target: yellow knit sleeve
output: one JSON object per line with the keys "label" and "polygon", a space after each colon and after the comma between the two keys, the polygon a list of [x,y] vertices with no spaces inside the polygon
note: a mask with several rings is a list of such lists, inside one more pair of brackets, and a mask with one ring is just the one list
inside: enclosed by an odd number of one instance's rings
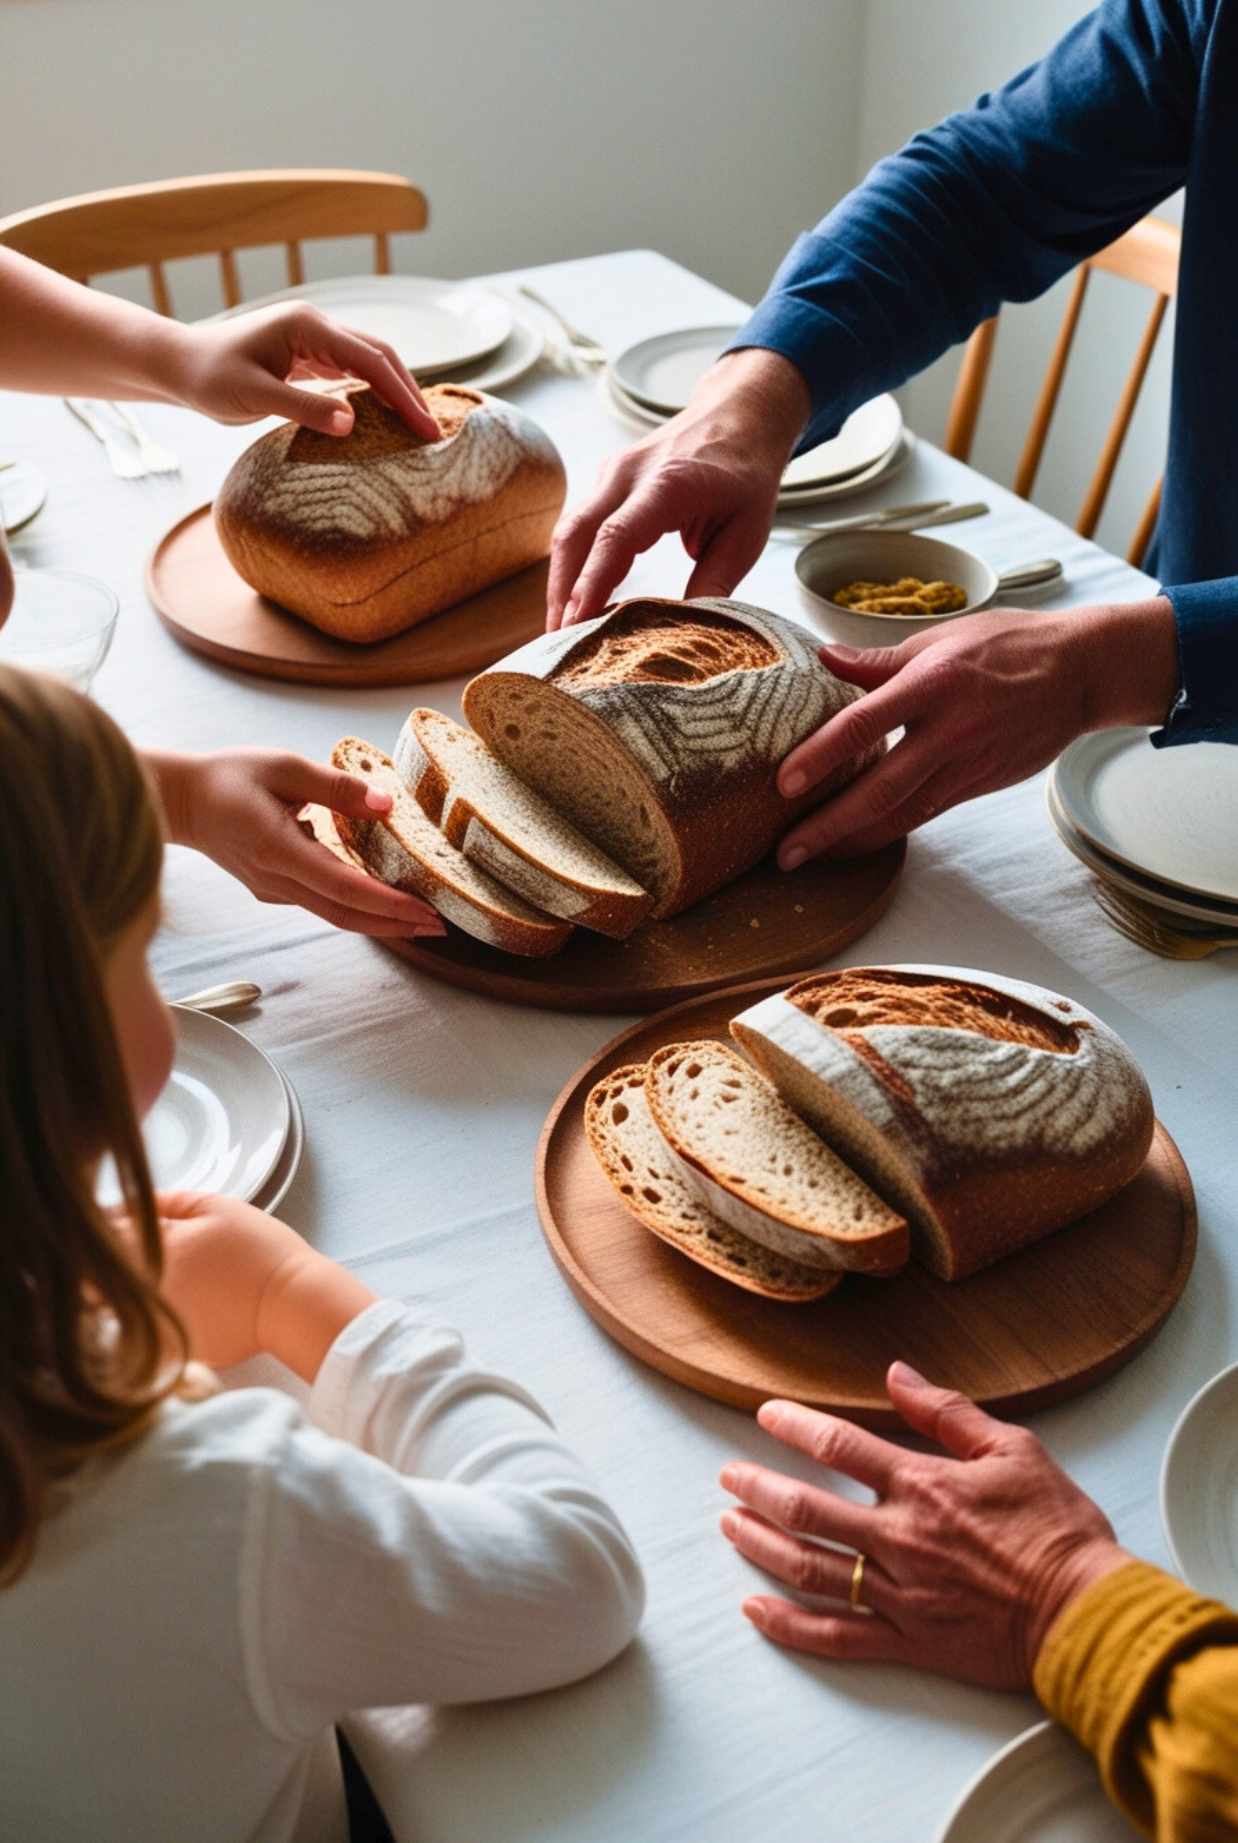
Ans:
{"label": "yellow knit sleeve", "polygon": [[1035,1689],[1045,1707],[1096,1757],[1108,1795],[1156,1843],[1233,1843],[1238,1837],[1238,1615],[1146,1563],[1134,1562],[1105,1576],[1068,1606],[1051,1628],[1035,1667]]}

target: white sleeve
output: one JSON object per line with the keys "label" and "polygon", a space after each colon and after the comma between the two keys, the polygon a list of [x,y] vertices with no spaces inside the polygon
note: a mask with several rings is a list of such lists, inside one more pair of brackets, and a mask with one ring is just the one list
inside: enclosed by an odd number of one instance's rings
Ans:
{"label": "white sleeve", "polygon": [[321,1368],[308,1404],[312,1426],[289,1410],[284,1438],[262,1473],[249,1526],[241,1611],[255,1696],[266,1725],[288,1739],[308,1737],[350,1710],[415,1702],[442,1703],[505,1697],[568,1683],[603,1666],[631,1640],[644,1606],[640,1566],[619,1521],[533,1400],[514,1383],[469,1367],[458,1334],[420,1324],[399,1302],[382,1301],[366,1310],[337,1339]]}

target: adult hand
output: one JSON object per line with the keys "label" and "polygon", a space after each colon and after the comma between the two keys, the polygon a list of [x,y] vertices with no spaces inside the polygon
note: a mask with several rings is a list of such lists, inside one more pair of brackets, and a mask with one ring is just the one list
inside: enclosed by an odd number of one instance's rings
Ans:
{"label": "adult hand", "polygon": [[418,386],[392,346],[373,335],[357,333],[334,322],[309,303],[295,302],[261,309],[207,326],[167,328],[173,354],[169,384],[174,398],[223,423],[247,423],[275,414],[324,433],[342,436],[350,432],[354,418],[351,406],[338,396],[295,389],[293,380],[312,378],[357,378],[369,384],[417,435],[430,442],[439,439],[439,428]]}
{"label": "adult hand", "polygon": [[373,1295],[354,1277],[314,1250],[288,1225],[237,1199],[181,1191],[157,1196],[164,1250],[161,1291],[186,1326],[192,1355],[214,1367],[228,1367],[262,1353],[272,1354],[310,1380],[338,1331],[372,1301]]}
{"label": "adult hand", "polygon": [[1176,693],[1179,675],[1176,632],[1171,604],[1164,597],[1143,603],[1076,609],[1057,614],[995,609],[922,632],[898,645],[861,651],[828,643],[819,656],[836,674],[866,692],[787,755],[778,776],[779,789],[790,799],[823,782],[900,726],[906,733],[894,747],[788,832],[779,847],[779,863],[786,871],[817,855],[852,856],[875,850],[962,801],[1011,784],[1041,769],[1087,729],[1162,721]]}
{"label": "adult hand", "polygon": [[355,867],[343,863],[299,829],[296,817],[302,806],[311,802],[356,819],[373,819],[391,810],[391,796],[370,787],[365,780],[284,752],[242,748],[199,756],[147,755],[158,780],[173,841],[200,849],[239,879],[263,902],[298,905],[342,928],[377,937],[441,936],[446,928],[434,909],[418,898],[389,887]]}
{"label": "adult hand", "polygon": [[598,615],[637,557],[667,532],[678,532],[694,565],[685,594],[727,596],[760,555],[770,531],[782,471],[811,410],[808,388],[799,370],[781,355],[762,349],[749,349],[724,356],[703,379],[686,410],[604,466],[592,496],[559,523],[553,544],[547,601],[549,630]]}
{"label": "adult hand", "polygon": [[947,1457],[911,1452],[832,1416],[783,1401],[766,1402],[756,1417],[767,1433],[876,1492],[876,1502],[865,1505],[750,1462],[727,1465],[720,1481],[744,1506],[723,1516],[722,1529],[738,1551],[766,1572],[802,1593],[848,1602],[855,1555],[820,1546],[821,1539],[865,1554],[860,1600],[865,1610],[818,1611],[780,1597],[758,1595],[745,1601],[742,1609],[762,1633],[781,1645],[827,1657],[904,1663],[986,1687],[1017,1689],[1028,1686],[1040,1647],[1058,1613],[1088,1585],[1129,1559],[1100,1509],[1075,1486],[1028,1430],[995,1420],[959,1394],[933,1386],[903,1363],[893,1363],[886,1378],[890,1399],[910,1429],[945,1448]]}

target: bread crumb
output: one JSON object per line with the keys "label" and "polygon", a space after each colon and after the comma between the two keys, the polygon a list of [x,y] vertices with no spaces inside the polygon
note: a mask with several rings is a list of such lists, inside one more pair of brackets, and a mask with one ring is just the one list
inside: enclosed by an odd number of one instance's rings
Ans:
{"label": "bread crumb", "polygon": [[761,924],[758,918],[752,918],[750,922],[750,927],[753,929],[759,929]]}
{"label": "bread crumb", "polygon": [[794,911],[796,914],[800,914],[804,913],[804,906],[800,904],[794,904]]}

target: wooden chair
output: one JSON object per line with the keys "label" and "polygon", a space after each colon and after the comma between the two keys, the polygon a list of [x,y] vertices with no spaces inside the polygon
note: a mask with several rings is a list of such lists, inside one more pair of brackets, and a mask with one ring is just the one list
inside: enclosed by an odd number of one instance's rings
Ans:
{"label": "wooden chair", "polygon": [[[1176,291],[1180,242],[1179,229],[1164,220],[1148,217],[1079,266],[1018,466],[1013,490],[1025,499],[1031,496],[1091,274],[1101,270],[1152,289],[1156,297],[1131,370],[1124,386],[1075,526],[1080,535],[1091,538],[1099,521],[1167,307]],[[996,316],[979,325],[968,342],[950,408],[944,445],[947,453],[965,461],[969,458],[999,322]],[[1159,510],[1162,481],[1158,480],[1141,517],[1127,559],[1138,567],[1147,549]]]}
{"label": "wooden chair", "polygon": [[428,222],[427,198],[410,181],[395,175],[343,169],[290,169],[197,176],[113,189],[63,199],[0,218],[0,243],[79,281],[138,266],[147,269],[153,304],[160,314],[172,316],[173,306],[164,266],[169,260],[217,254],[225,306],[237,306],[243,299],[235,252],[264,245],[285,244],[288,285],[304,282],[301,244],[305,239],[373,235],[376,274],[390,273],[390,233],[420,231]]}

